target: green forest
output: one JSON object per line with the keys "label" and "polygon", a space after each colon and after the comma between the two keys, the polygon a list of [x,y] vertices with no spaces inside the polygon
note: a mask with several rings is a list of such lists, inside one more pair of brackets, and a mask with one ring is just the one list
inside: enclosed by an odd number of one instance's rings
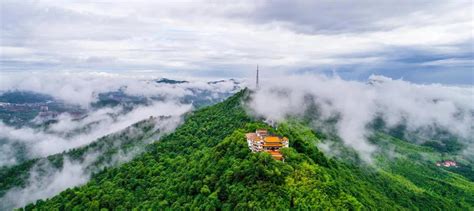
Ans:
{"label": "green forest", "polygon": [[[154,121],[157,119],[164,120],[170,117],[159,117],[157,118],[151,118],[138,122],[119,132],[102,137],[88,145],[70,150],[62,153],[51,155],[47,157],[28,160],[17,165],[0,167],[0,197],[4,196],[7,191],[14,188],[25,187],[28,183],[28,179],[30,176],[30,172],[33,168],[42,173],[46,176],[52,172],[58,171],[63,168],[65,159],[78,163],[83,163],[88,154],[98,154],[94,161],[86,167],[87,172],[96,172],[101,171],[103,167],[118,164],[113,160],[113,156],[119,153],[126,154],[139,153],[142,148],[155,136],[160,133],[159,129],[154,130],[155,125]],[[0,203],[0,210],[3,208]]]}
{"label": "green forest", "polygon": [[[395,149],[401,156],[390,158],[383,153],[377,154],[373,165],[367,165],[356,161],[333,157],[325,154],[318,148],[318,144],[331,137],[311,129],[305,121],[292,120],[279,124],[276,129],[248,115],[244,105],[251,93],[245,89],[224,101],[213,106],[205,107],[188,114],[185,118],[185,122],[173,132],[148,145],[146,150],[131,161],[116,167],[107,168],[93,175],[91,180],[83,186],[68,189],[51,198],[37,201],[19,210],[158,210],[162,209],[243,210],[253,209],[364,210],[474,210],[474,184],[472,180],[472,169],[468,169],[463,173],[458,173],[437,167],[429,162],[442,158],[442,154],[429,147],[412,144],[385,133],[376,133],[371,141],[385,148]],[[258,128],[265,128],[276,134],[288,137],[290,141],[290,147],[282,150],[285,162],[274,160],[268,153],[250,153],[245,138],[245,133],[253,131]]]}

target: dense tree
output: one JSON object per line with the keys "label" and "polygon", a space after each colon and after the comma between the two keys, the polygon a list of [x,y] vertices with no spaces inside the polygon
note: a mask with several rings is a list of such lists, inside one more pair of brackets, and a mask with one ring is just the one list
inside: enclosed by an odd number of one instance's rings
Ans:
{"label": "dense tree", "polygon": [[[320,136],[304,125],[296,122],[283,123],[275,130],[262,123],[247,116],[242,105],[249,91],[244,90],[223,102],[194,112],[186,117],[186,122],[175,131],[149,146],[146,152],[120,167],[106,169],[93,177],[91,181],[85,185],[64,191],[55,197],[26,206],[25,210],[66,210],[101,209],[108,210],[181,209],[269,209],[340,209],[349,210],[370,209],[393,210],[407,209],[436,210],[473,209],[473,183],[458,175],[427,166],[418,162],[410,162],[405,157],[384,168],[378,168],[350,163],[328,157],[317,148]],[[290,138],[290,147],[282,150],[285,162],[274,160],[269,153],[251,153],[248,149],[244,134],[261,127],[269,129],[273,132]]]}

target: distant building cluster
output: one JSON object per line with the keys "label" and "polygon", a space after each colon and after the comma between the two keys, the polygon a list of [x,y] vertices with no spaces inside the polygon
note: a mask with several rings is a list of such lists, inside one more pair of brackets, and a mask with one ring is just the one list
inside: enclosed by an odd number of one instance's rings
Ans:
{"label": "distant building cluster", "polygon": [[286,137],[282,137],[273,135],[270,135],[267,130],[256,130],[255,133],[247,133],[246,136],[248,144],[249,149],[253,152],[259,152],[264,151],[270,153],[274,159],[280,160],[284,160],[283,156],[280,151],[281,148],[288,147],[289,145],[289,141]]}
{"label": "distant building cluster", "polygon": [[456,161],[451,160],[447,160],[445,161],[440,161],[436,162],[436,166],[452,167],[457,167],[457,165]]}
{"label": "distant building cluster", "polygon": [[[38,114],[35,119],[36,121],[43,122],[52,121],[57,120],[57,119],[61,113],[49,110],[48,106],[41,106]],[[79,120],[87,116],[87,114],[81,111],[73,111],[73,110],[67,112],[72,119],[73,120]]]}
{"label": "distant building cluster", "polygon": [[[37,109],[41,107],[42,106],[46,105],[46,103],[16,103],[0,102],[0,109],[5,109],[6,111],[19,112],[29,111],[33,109]],[[48,101],[47,103],[49,103]]]}
{"label": "distant building cluster", "polygon": [[37,118],[42,121],[51,121],[56,119],[58,115],[58,112],[49,111],[49,110],[48,106],[41,106],[40,108],[40,112],[38,114]]}

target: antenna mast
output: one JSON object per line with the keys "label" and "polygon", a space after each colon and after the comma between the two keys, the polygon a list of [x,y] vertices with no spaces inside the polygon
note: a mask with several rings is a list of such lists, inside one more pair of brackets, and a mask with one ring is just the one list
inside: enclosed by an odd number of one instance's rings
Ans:
{"label": "antenna mast", "polygon": [[256,77],[256,89],[260,88],[259,87],[259,69],[257,64]]}

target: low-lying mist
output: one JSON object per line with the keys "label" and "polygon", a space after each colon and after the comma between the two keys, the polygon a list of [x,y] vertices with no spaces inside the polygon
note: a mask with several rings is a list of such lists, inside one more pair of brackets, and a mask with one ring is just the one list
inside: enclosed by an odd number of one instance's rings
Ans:
{"label": "low-lying mist", "polygon": [[[368,138],[373,132],[369,126],[377,119],[382,120],[387,128],[393,128],[404,124],[405,131],[428,135],[439,128],[457,136],[463,141],[464,153],[469,156],[473,154],[474,138],[474,87],[466,87],[447,86],[436,84],[425,85],[412,83],[401,80],[395,80],[381,76],[371,76],[367,82],[351,81],[344,80],[338,77],[332,77],[309,75],[270,79],[264,82],[254,95],[252,100],[249,104],[251,111],[256,115],[272,121],[282,121],[291,116],[297,116],[313,119],[313,126],[319,130],[327,130],[336,134],[342,139],[345,145],[356,150],[361,158],[370,163],[373,153],[378,149],[373,144],[369,143]],[[335,122],[334,127],[329,129],[325,122]]]}
{"label": "low-lying mist", "polygon": [[[152,116],[161,116],[166,115],[179,116],[191,109],[191,105],[185,105],[174,102],[157,102],[149,106],[139,106],[131,111],[124,114],[121,107],[111,108],[105,108],[90,112],[87,117],[80,120],[73,120],[72,117],[66,114],[60,116],[57,123],[51,125],[44,129],[38,129],[26,127],[16,128],[0,123],[0,138],[4,138],[5,141],[1,148],[5,151],[19,144],[24,145],[30,158],[41,157],[62,152],[66,150],[86,145],[103,136],[112,133],[122,130],[134,123]],[[9,158],[4,158],[4,162],[11,162],[15,159]],[[0,164],[9,164],[1,162],[0,160]]]}
{"label": "low-lying mist", "polygon": [[25,186],[12,186],[2,197],[0,194],[0,210],[7,210],[24,206],[39,199],[44,199],[55,195],[68,188],[80,185],[86,183],[90,178],[92,174],[99,172],[106,167],[115,166],[128,161],[144,151],[146,145],[157,140],[162,136],[171,132],[183,121],[181,116],[163,116],[159,117],[151,117],[116,133],[110,134],[97,140],[94,144],[72,150],[62,154],[58,154],[41,159],[35,160],[32,166],[24,172],[20,169],[15,179],[24,182]]}
{"label": "low-lying mist", "polygon": [[[18,166],[17,178],[12,179],[20,182],[20,186],[9,180],[5,184],[12,186],[0,188],[0,210],[7,210],[23,206],[37,200],[53,196],[66,189],[86,183],[94,173],[100,172],[104,167],[114,166],[130,160],[144,150],[146,145],[157,140],[164,134],[171,132],[182,123],[182,116],[197,107],[219,102],[241,89],[240,81],[232,80],[206,81],[180,81],[140,76],[128,76],[104,73],[64,73],[55,75],[39,74],[5,74],[0,77],[0,94],[11,92],[32,92],[28,96],[35,98],[36,94],[50,96],[54,103],[44,103],[40,105],[3,102],[6,107],[1,108],[12,116],[24,114],[14,109],[25,109],[29,112],[44,105],[61,105],[61,109],[46,111],[55,114],[53,120],[43,121],[40,115],[26,123],[14,124],[7,122],[0,122],[0,173],[5,173]],[[33,162],[31,166],[22,164]],[[8,178],[1,178],[4,183]],[[26,95],[12,95],[24,97]]]}
{"label": "low-lying mist", "polygon": [[[127,76],[103,73],[84,73],[80,74],[65,73],[53,75],[38,74],[26,75],[5,75],[0,78],[0,94],[10,91],[26,91],[52,96],[54,100],[64,104],[78,107],[85,113],[79,118],[67,112],[59,113],[52,123],[43,124],[35,118],[31,123],[35,123],[34,127],[27,124],[16,126],[0,122],[0,166],[12,165],[26,159],[45,156],[61,152],[70,149],[85,145],[102,136],[119,131],[134,123],[151,116],[158,116],[167,115],[178,116],[190,110],[194,107],[218,102],[240,89],[240,84],[233,80],[226,80],[209,82],[197,81],[185,81],[161,80],[139,76]],[[107,105],[109,98],[99,99],[102,93],[109,93],[112,100],[124,100],[116,105]],[[139,98],[138,102],[132,102],[134,98]]]}
{"label": "low-lying mist", "polygon": [[85,72],[83,73],[58,73],[52,74],[34,73],[2,74],[0,78],[0,93],[11,90],[19,90],[30,91],[50,95],[56,99],[72,104],[81,106],[85,108],[90,107],[92,103],[97,102],[100,93],[103,93],[120,90],[127,94],[132,96],[153,97],[159,96],[161,100],[178,100],[183,97],[195,95],[197,91],[208,91],[208,98],[212,98],[221,93],[231,93],[236,91],[240,88],[240,84],[233,80],[206,81],[202,80],[176,81],[143,75],[126,75],[98,72]]}

